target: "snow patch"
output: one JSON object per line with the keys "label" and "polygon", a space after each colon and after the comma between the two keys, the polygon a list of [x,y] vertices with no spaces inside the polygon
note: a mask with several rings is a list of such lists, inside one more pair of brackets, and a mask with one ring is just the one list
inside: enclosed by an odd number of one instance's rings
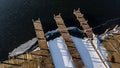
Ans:
{"label": "snow patch", "polygon": [[[94,68],[92,62],[90,55],[87,49],[83,43],[82,39],[75,37],[71,36],[72,39],[80,55],[82,59],[84,64],[85,64],[86,68]],[[87,40],[86,39],[86,41],[87,41]]]}
{"label": "snow patch", "polygon": [[9,57],[15,56],[21,54],[25,52],[29,49],[37,42],[37,38],[33,38],[33,39],[28,41],[28,42],[25,43],[20,45],[20,46],[16,48],[11,52],[9,53]]}
{"label": "snow patch", "polygon": [[53,40],[48,41],[48,46],[49,44],[48,48],[49,47],[52,58],[55,68],[75,68],[73,61],[70,55],[65,43],[62,37],[58,37]]}

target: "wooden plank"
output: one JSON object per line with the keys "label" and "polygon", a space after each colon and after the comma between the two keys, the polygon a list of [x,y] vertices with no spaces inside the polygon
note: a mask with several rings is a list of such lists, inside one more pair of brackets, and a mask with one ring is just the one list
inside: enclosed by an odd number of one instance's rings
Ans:
{"label": "wooden plank", "polygon": [[[47,44],[47,41],[46,41],[44,32],[42,26],[40,19],[39,19],[35,21],[33,20],[35,30],[37,38],[38,38],[38,42],[40,50],[36,52],[32,53],[32,54],[41,56],[42,58],[42,62],[46,62],[41,64],[43,66],[41,67],[48,68],[54,68],[50,54]],[[45,66],[48,65],[49,65],[49,67]],[[45,60],[48,59],[49,58],[49,60]]]}
{"label": "wooden plank", "polygon": [[[84,65],[77,50],[75,47],[75,46],[71,38],[67,28],[66,27],[62,18],[60,14],[58,15],[54,15],[54,20],[55,20],[58,27],[58,29],[60,32],[65,42],[70,53],[75,64],[76,68],[83,68],[84,66]],[[61,24],[62,24],[62,25],[61,26]]]}
{"label": "wooden plank", "polygon": [[[27,67],[29,64],[29,62],[35,62],[34,59],[33,55],[26,53],[28,54],[23,54],[16,57],[9,58],[8,60],[4,61],[2,62],[4,63],[0,63],[0,68],[24,68],[23,65]],[[31,67],[34,68],[36,67]],[[27,65],[24,65],[25,64]],[[29,68],[30,68],[30,67],[29,66]]]}
{"label": "wooden plank", "polygon": [[[108,57],[107,55],[107,60],[109,63],[111,68],[120,68],[120,57],[118,53],[117,54],[115,47],[114,49],[113,44],[110,43],[115,43],[113,41],[109,39],[105,39],[104,41],[103,39],[102,45],[107,49]],[[114,61],[113,63],[112,57],[113,55],[115,63]]]}
{"label": "wooden plank", "polygon": [[[38,40],[38,46],[42,49],[48,49],[48,48],[47,44],[45,40]],[[42,45],[43,44],[45,45]]]}
{"label": "wooden plank", "polygon": [[83,15],[80,11],[80,9],[76,10],[74,10],[73,14],[76,16],[78,21],[79,21],[80,25],[80,27],[81,25],[86,34],[88,38],[94,39],[93,38],[93,32],[91,28],[90,27],[87,22],[89,21],[86,21],[84,17],[83,16]]}
{"label": "wooden plank", "polygon": [[35,31],[36,33],[37,38],[44,38],[44,33],[40,31]]}

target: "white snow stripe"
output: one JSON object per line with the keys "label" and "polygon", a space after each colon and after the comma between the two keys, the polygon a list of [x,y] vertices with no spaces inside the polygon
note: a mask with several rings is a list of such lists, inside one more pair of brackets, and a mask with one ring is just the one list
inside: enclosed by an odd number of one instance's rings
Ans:
{"label": "white snow stripe", "polygon": [[[88,39],[89,38],[82,39],[75,37],[71,36],[74,43],[75,43],[76,47],[79,52],[82,59],[86,67],[87,68],[106,68],[102,61],[94,49],[92,45]],[[109,66],[107,67],[109,68]],[[96,44],[96,46],[97,46],[97,45]]]}
{"label": "white snow stripe", "polygon": [[56,38],[53,40],[48,41],[48,43],[50,51],[53,61],[55,68],[75,68],[71,57],[67,49],[62,37],[57,37],[59,38]]}

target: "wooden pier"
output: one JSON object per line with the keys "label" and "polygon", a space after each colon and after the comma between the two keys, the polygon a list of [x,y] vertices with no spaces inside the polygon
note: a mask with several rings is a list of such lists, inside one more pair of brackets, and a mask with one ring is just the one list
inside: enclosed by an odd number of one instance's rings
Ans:
{"label": "wooden pier", "polygon": [[[34,51],[27,53],[22,54],[17,56],[12,57],[8,57],[8,59],[4,61],[0,62],[0,68],[38,68],[39,65],[39,68],[55,68],[55,67],[52,60],[48,45],[47,44],[47,43],[44,32],[41,21],[40,20],[40,19],[33,21],[32,19],[34,27],[37,39],[38,39],[38,44],[39,50]],[[120,68],[120,32],[116,33],[111,34],[113,35],[108,35],[102,42],[102,47],[103,45],[106,49],[108,54],[107,60],[103,60],[103,59],[100,53],[97,48],[94,44],[93,42],[94,38],[93,35],[94,37],[94,32],[93,32],[91,27],[88,25],[88,21],[86,20],[85,20],[84,16],[80,11],[80,9],[76,10],[74,10],[73,13],[78,21],[79,21],[80,25],[82,28],[84,33],[91,43],[94,49],[98,55],[102,62],[106,68],[108,67],[105,62],[105,61],[109,61],[107,62],[109,63],[111,68]],[[75,45],[67,28],[65,24],[64,25],[64,20],[62,18],[61,14],[57,14],[59,15],[54,15],[54,19],[56,23],[57,27],[58,25],[58,30],[60,33],[63,39],[70,54],[72,58],[75,68],[85,68],[85,66],[77,49],[75,46]],[[110,32],[108,28],[103,34],[103,35],[107,33],[108,31]],[[118,24],[114,29],[118,28],[120,29],[120,27],[118,27]],[[113,32],[113,30],[110,31]]]}

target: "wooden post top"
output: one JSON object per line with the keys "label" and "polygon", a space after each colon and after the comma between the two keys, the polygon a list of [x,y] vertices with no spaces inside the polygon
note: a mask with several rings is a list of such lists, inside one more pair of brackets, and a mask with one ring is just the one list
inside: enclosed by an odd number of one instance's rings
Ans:
{"label": "wooden post top", "polygon": [[76,9],[78,10],[74,9],[73,12],[74,13],[81,13],[80,10],[80,8]]}
{"label": "wooden post top", "polygon": [[54,14],[54,19],[58,25],[63,25],[64,23],[64,22],[62,18],[60,13],[57,15]]}
{"label": "wooden post top", "polygon": [[38,20],[36,20],[32,19],[32,22],[35,23],[40,23],[38,22],[42,23],[41,22],[39,17]]}
{"label": "wooden post top", "polygon": [[54,14],[54,19],[57,18],[61,18],[61,13],[60,13],[57,15]]}
{"label": "wooden post top", "polygon": [[77,18],[83,17],[83,15],[80,11],[80,9],[79,7],[76,11],[74,8],[73,13],[74,14],[78,17]]}
{"label": "wooden post top", "polygon": [[42,30],[43,31],[42,25],[39,17],[37,20],[32,19],[34,26],[35,30]]}

